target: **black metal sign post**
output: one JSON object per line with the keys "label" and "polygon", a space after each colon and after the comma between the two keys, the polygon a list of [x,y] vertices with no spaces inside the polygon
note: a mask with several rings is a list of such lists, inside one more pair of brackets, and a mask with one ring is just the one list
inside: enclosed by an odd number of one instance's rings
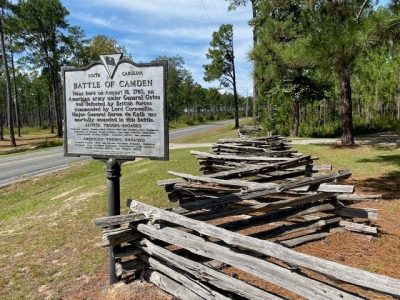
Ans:
{"label": "black metal sign post", "polygon": [[[120,187],[121,167],[121,163],[117,159],[113,158],[109,158],[106,163],[106,175],[107,179],[108,199],[108,215],[111,216],[120,215]],[[109,247],[109,283],[112,284],[116,283],[118,279],[116,273],[116,260],[114,255],[115,247]],[[117,226],[110,226],[109,229],[117,228]]]}
{"label": "black metal sign post", "polygon": [[[108,193],[108,216],[120,215],[120,188],[121,166],[123,162],[135,160],[136,156],[160,160],[168,160],[169,152],[166,92],[167,69],[168,65],[166,61],[144,64],[136,64],[130,60],[122,58],[122,54],[100,55],[101,62],[94,62],[85,67],[77,68],[64,67],[62,71],[64,86],[65,109],[64,114],[64,156],[77,156],[86,155],[105,162]],[[117,281],[115,252],[119,249],[112,246],[109,251],[109,283],[114,285]],[[110,230],[119,226],[110,226]]]}

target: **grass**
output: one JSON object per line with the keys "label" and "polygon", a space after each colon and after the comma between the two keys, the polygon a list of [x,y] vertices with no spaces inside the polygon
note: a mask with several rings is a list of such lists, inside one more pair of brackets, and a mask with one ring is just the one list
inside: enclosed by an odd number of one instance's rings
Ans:
{"label": "grass", "polygon": [[[51,132],[50,128],[43,128],[36,126],[25,126],[21,128],[21,135],[40,135],[47,134],[51,133]],[[14,130],[17,134],[17,131],[15,127]]]}
{"label": "grass", "polygon": [[351,148],[335,148],[331,146],[311,145],[295,145],[292,147],[303,153],[319,157],[319,162],[330,164],[337,170],[342,169],[347,169],[352,171],[354,177],[361,179],[372,177],[378,177],[383,175],[381,174],[391,174],[400,171],[400,149],[380,148],[368,146],[363,146]]}
{"label": "grass", "polygon": [[[55,298],[66,297],[71,289],[76,292],[76,286],[83,283],[76,281],[83,276],[106,284],[104,272],[107,260],[107,252],[98,245],[100,238],[100,231],[94,227],[92,220],[97,217],[106,215],[106,185],[104,163],[97,161],[90,161],[73,167],[69,170],[2,189],[0,196],[0,237],[0,298],[22,299],[31,298],[43,298],[50,295]],[[126,199],[129,197],[162,207],[170,205],[162,187],[157,186],[155,181],[171,177],[167,174],[168,170],[198,174],[197,160],[188,154],[189,149],[171,150],[170,162],[142,160],[122,165],[121,192],[121,208],[126,212]]]}

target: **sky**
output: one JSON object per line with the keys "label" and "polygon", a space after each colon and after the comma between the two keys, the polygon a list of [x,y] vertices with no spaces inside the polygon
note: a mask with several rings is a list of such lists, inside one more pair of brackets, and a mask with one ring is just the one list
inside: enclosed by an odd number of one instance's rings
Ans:
{"label": "sky", "polygon": [[238,91],[242,96],[252,95],[252,64],[247,55],[252,47],[252,32],[248,22],[252,16],[251,7],[240,7],[234,11],[228,11],[228,1],[222,0],[97,0],[93,1],[71,0],[62,0],[63,5],[71,12],[67,19],[70,25],[79,25],[85,32],[86,36],[90,38],[96,35],[101,34],[113,37],[121,44],[125,46],[127,50],[132,56],[134,62],[149,62],[158,56],[172,56],[179,55],[184,58],[185,66],[192,74],[195,81],[206,87],[219,87],[219,81],[208,83],[203,80],[204,72],[203,65],[208,63],[206,55],[213,32],[218,30],[221,24],[232,24],[234,31],[234,48]]}

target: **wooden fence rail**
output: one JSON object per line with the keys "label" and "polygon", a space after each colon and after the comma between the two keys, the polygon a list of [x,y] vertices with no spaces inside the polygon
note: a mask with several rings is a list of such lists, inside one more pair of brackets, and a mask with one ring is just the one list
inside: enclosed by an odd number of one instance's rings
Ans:
{"label": "wooden fence rail", "polygon": [[[114,254],[118,261],[118,275],[123,279],[144,278],[180,299],[289,299],[301,297],[308,299],[363,299],[384,294],[400,299],[400,280],[354,268],[299,252],[292,248],[298,245],[321,239],[344,230],[378,236],[380,231],[372,222],[378,218],[378,210],[349,206],[356,202],[379,199],[379,195],[354,195],[354,186],[340,183],[352,174],[348,171],[326,172],[332,170],[330,165],[314,165],[315,158],[290,150],[288,141],[278,136],[222,140],[212,148],[214,153],[191,151],[198,159],[203,176],[198,176],[170,171],[176,178],[159,181],[159,185],[164,187],[171,201],[177,202],[177,206],[166,211],[134,200],[127,200],[130,212],[124,215],[95,219],[95,224],[99,227],[121,226],[117,229],[105,230],[102,235],[102,245],[106,247],[115,246]],[[233,155],[214,150],[221,149],[234,149],[239,152]],[[254,156],[254,148],[260,149],[261,156]],[[275,156],[275,151],[282,151],[281,155]]]}

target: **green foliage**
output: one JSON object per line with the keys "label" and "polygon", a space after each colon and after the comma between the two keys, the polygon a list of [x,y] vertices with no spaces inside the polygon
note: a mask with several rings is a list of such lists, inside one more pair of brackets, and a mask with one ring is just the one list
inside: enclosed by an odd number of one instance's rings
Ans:
{"label": "green foliage", "polygon": [[226,88],[231,87],[233,91],[235,104],[235,128],[239,128],[239,101],[236,88],[235,61],[234,63],[233,33],[233,26],[230,24],[224,24],[220,26],[219,30],[213,33],[209,48],[206,57],[212,61],[210,63],[204,66],[205,71],[204,80],[209,81],[219,80],[221,85]]}
{"label": "green foliage", "polygon": [[63,141],[61,140],[50,140],[46,139],[38,148],[46,148],[58,146],[62,146],[63,145]]}
{"label": "green foliage", "polygon": [[207,58],[211,60],[210,64],[204,65],[205,71],[204,81],[210,81],[219,80],[222,86],[227,87],[233,87],[235,78],[234,77],[234,61],[233,38],[233,26],[230,24],[224,24],[220,26],[219,30],[213,33],[211,42],[210,43],[210,47],[206,56]]}
{"label": "green foliage", "polygon": [[69,13],[59,0],[30,0],[24,1],[20,0],[14,8],[15,15],[18,20],[20,33],[19,35],[22,41],[30,50],[30,58],[32,62],[40,66],[56,66],[60,59],[66,46],[64,42],[65,38],[64,30],[68,28],[68,24],[66,18]]}
{"label": "green foliage", "polygon": [[[354,133],[357,135],[365,134],[382,132],[387,131],[400,131],[400,123],[395,119],[391,119],[379,118],[369,121],[359,118],[354,118]],[[327,137],[339,137],[341,133],[341,126],[339,121],[335,121],[325,125],[305,124],[301,124],[299,132],[299,136],[304,137],[322,138]]]}
{"label": "green foliage", "polygon": [[90,63],[90,50],[89,44],[90,40],[86,38],[83,30],[78,26],[72,26],[68,28],[68,34],[66,37],[66,44],[69,46],[67,50],[67,56],[69,60],[68,63],[73,66],[84,66]]}
{"label": "green foliage", "polygon": [[92,38],[92,39],[89,46],[89,55],[91,60],[94,61],[99,60],[100,55],[119,53],[123,53],[125,57],[129,57],[129,56],[124,46],[117,43],[116,39],[112,37],[110,37],[103,35],[97,35]]}
{"label": "green foliage", "polygon": [[[358,1],[344,2],[288,0],[280,1],[263,0],[258,3],[258,14],[254,23],[257,27],[258,44],[251,54],[256,63],[254,74],[258,83],[259,101],[259,117],[266,130],[281,133],[287,133],[289,128],[294,126],[296,118],[300,121],[299,135],[318,136],[337,135],[339,126],[344,130],[350,130],[351,116],[349,109],[339,110],[338,103],[353,103],[353,112],[356,118],[354,122],[354,133],[382,129],[396,129],[393,119],[400,123],[400,104],[398,67],[400,63],[398,46],[394,43],[397,39],[391,38],[388,43],[388,35],[384,34],[388,23],[397,26],[394,22],[398,16],[397,4],[393,2],[389,8],[374,9],[372,1]],[[232,6],[244,5],[247,1],[231,1]],[[341,112],[341,120],[347,120],[345,125],[337,120]],[[293,105],[289,100],[299,102],[299,106]],[[382,121],[389,126],[382,126]],[[366,120],[359,123],[359,119]]]}
{"label": "green foliage", "polygon": [[193,80],[191,75],[189,71],[184,67],[185,62],[181,56],[160,56],[155,59],[155,61],[167,61],[168,63],[167,99],[168,105],[168,117],[169,121],[177,121],[179,117],[183,114],[185,106],[186,98],[190,93],[193,84]]}

